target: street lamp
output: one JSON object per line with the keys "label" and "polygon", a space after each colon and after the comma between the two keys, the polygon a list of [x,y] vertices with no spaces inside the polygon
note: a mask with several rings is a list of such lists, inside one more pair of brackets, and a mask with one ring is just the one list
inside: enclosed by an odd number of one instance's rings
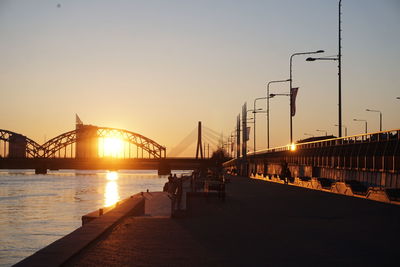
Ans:
{"label": "street lamp", "polygon": [[249,118],[249,120],[248,118],[246,122],[249,123],[254,123],[254,118]]}
{"label": "street lamp", "polygon": [[326,60],[328,60],[339,61],[338,79],[339,79],[339,102],[338,106],[339,112],[338,118],[339,116],[338,122],[339,120],[338,125],[339,130],[338,133],[339,137],[342,137],[342,118],[341,109],[342,111],[341,104],[341,65],[340,60],[341,56],[336,56],[338,57],[324,57],[316,58],[310,57],[305,60],[307,61]]}
{"label": "street lamp", "polygon": [[378,112],[380,116],[380,131],[382,131],[382,112],[378,110],[365,109],[367,110],[365,111],[372,112]]}
{"label": "street lamp", "polygon": [[259,100],[265,99],[269,97],[258,97],[260,98],[255,98],[254,101],[253,117],[254,119],[254,136],[253,140],[254,150],[254,155],[256,151],[256,114],[258,110],[263,110],[261,109],[256,109],[256,101]]}
{"label": "street lamp", "polygon": [[367,135],[368,130],[367,129],[367,120],[361,119],[353,119],[353,121],[361,121],[365,122],[365,132]]}
{"label": "street lamp", "polygon": [[[255,116],[252,118],[248,118],[246,122],[246,124],[251,123],[253,123],[254,124],[253,131],[255,132]],[[256,108],[247,110],[247,112],[253,112],[255,114],[258,110],[262,110],[260,109],[254,109]],[[244,131],[247,131],[247,129],[243,129],[243,133],[244,135],[245,133]],[[247,132],[246,132],[247,140],[249,139],[249,136],[247,136]],[[252,122],[250,121],[253,120]]]}
{"label": "street lamp", "polygon": [[292,112],[293,106],[292,108],[293,103],[291,102],[293,102],[292,95],[293,97],[292,91],[293,87],[292,70],[292,61],[294,56],[302,55],[315,54],[322,53],[325,51],[323,50],[316,50],[318,51],[307,52],[295,53],[290,56],[290,71],[289,75],[290,89],[289,93],[290,93],[290,134],[290,144],[293,144],[293,133],[292,116]]}
{"label": "street lamp", "polygon": [[269,95],[270,97],[268,98],[272,98],[276,96],[290,96],[290,94],[271,94]]}
{"label": "street lamp", "polygon": [[341,61],[342,57],[341,50],[341,39],[342,41],[341,34],[342,30],[341,29],[341,0],[339,0],[338,11],[338,53],[337,57],[313,58],[307,58],[306,61],[325,60],[333,60],[338,61],[338,124],[339,132],[338,137],[342,137],[342,107],[341,86]]}
{"label": "street lamp", "polygon": [[327,136],[327,131],[325,130],[316,129],[316,131],[321,132],[325,132],[325,136]]}
{"label": "street lamp", "polygon": [[[342,126],[345,130],[345,136],[347,136],[347,126],[343,125]],[[336,124],[334,126],[338,127],[340,125]]]}
{"label": "street lamp", "polygon": [[270,115],[269,108],[269,88],[270,84],[275,83],[287,82],[291,80],[289,79],[285,79],[287,80],[277,80],[271,81],[267,83],[267,147],[269,150],[270,146],[270,134],[269,119]]}

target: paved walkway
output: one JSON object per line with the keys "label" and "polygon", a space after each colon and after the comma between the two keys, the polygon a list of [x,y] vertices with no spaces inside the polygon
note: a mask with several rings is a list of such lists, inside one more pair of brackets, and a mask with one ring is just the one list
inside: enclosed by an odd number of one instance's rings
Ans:
{"label": "paved walkway", "polygon": [[232,176],[231,183],[226,185],[227,195],[225,203],[215,198],[194,198],[189,202],[191,213],[183,218],[168,219],[158,218],[128,218],[97,242],[70,261],[66,266],[256,266],[380,266],[400,264],[398,258],[400,239],[400,207],[372,201],[257,180]]}

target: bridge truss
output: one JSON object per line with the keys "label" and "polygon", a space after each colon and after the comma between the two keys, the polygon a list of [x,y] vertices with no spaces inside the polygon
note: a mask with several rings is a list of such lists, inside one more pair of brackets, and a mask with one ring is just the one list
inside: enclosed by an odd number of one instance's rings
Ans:
{"label": "bridge truss", "polygon": [[[62,134],[49,140],[42,145],[40,145],[34,141],[22,135],[6,130],[0,130],[0,140],[3,141],[1,154],[3,158],[11,155],[7,151],[7,143],[8,145],[8,150],[13,142],[13,137],[17,136],[26,140],[25,157],[34,158],[71,158],[75,157],[76,147],[77,143],[86,141],[94,137],[86,135],[84,130],[77,129]],[[97,140],[103,138],[108,138],[110,137],[119,139],[122,142],[128,144],[128,147],[123,149],[123,158],[133,158],[132,153],[131,145],[136,146],[136,158],[142,157],[143,159],[146,154],[149,158],[166,158],[166,148],[153,140],[137,133],[121,129],[91,126],[96,131],[94,143],[97,147]]]}
{"label": "bridge truss", "polygon": [[7,144],[9,144],[13,142],[13,137],[19,137],[24,139],[26,143],[25,156],[33,158],[38,156],[37,152],[39,151],[41,147],[39,144],[32,140],[20,134],[11,131],[0,129],[0,140],[2,141],[1,148],[1,157],[5,157],[9,154],[7,150]]}

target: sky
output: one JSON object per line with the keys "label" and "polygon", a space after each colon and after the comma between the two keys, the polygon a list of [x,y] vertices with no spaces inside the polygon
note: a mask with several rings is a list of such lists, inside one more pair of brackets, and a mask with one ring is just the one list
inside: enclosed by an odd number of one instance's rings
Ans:
{"label": "sky", "polygon": [[[190,1],[96,1],[80,0],[58,1],[0,0],[0,128],[23,134],[40,143],[74,128],[76,113],[85,124],[126,129],[144,135],[167,147],[167,154],[202,122],[207,127],[226,136],[234,130],[237,116],[245,102],[251,110],[255,98],[266,96],[266,82],[273,80],[289,79],[289,55],[298,52],[325,50],[321,56],[335,56],[338,52],[338,0]],[[380,110],[383,115],[383,130],[400,128],[400,79],[400,0],[342,0],[342,81],[343,123],[347,128],[349,136],[364,133],[364,123],[352,119],[364,119],[368,121],[368,132],[379,131],[379,114],[364,111],[368,109]],[[298,111],[293,119],[294,140],[325,134],[316,130],[326,130],[328,134],[337,135],[338,111],[337,61],[305,62],[306,56],[295,56],[293,62],[293,86],[299,88],[296,106]],[[270,99],[270,140],[272,147],[289,144],[289,98],[283,96]],[[257,149],[266,148],[266,114],[257,114]],[[271,84],[271,93],[289,93],[289,84]],[[195,156],[194,143],[182,155]],[[257,101],[257,108],[265,108],[265,101]],[[250,148],[254,141],[250,138]]]}

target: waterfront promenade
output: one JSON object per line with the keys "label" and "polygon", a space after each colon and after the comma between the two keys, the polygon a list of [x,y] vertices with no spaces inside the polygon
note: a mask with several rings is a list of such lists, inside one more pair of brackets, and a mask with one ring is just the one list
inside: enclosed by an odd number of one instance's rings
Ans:
{"label": "waterfront promenade", "polygon": [[286,185],[240,177],[231,177],[231,182],[226,185],[226,202],[213,198],[190,198],[189,203],[190,211],[185,216],[171,219],[163,218],[128,217],[100,239],[68,262],[65,266],[247,266],[380,266],[398,264],[398,246],[400,239],[400,207],[393,205]]}

